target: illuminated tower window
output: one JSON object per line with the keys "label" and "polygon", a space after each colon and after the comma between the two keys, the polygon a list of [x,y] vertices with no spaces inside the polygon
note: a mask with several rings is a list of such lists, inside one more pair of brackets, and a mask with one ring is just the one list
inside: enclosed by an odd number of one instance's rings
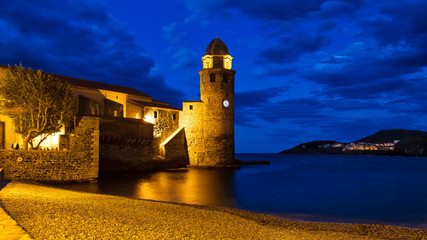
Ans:
{"label": "illuminated tower window", "polygon": [[213,67],[213,61],[212,56],[207,55],[202,58],[203,64],[203,69],[209,69]]}
{"label": "illuminated tower window", "polygon": [[226,55],[225,57],[224,55],[224,68],[227,69],[232,69],[232,59],[233,59],[230,55]]}

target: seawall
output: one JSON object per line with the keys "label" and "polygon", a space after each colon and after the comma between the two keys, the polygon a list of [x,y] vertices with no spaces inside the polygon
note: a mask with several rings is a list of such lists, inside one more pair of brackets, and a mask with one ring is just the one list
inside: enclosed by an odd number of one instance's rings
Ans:
{"label": "seawall", "polygon": [[75,131],[74,135],[70,136],[70,150],[0,150],[0,168],[4,168],[5,178],[10,179],[17,179],[43,181],[62,182],[70,182],[97,181],[99,169],[99,118],[93,117],[83,117]]}

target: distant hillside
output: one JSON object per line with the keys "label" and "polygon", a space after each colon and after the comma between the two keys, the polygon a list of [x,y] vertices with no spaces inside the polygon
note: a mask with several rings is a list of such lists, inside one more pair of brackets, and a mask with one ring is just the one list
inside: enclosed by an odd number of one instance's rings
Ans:
{"label": "distant hillside", "polygon": [[427,135],[427,132],[416,130],[393,129],[392,129],[388,129],[390,130],[382,130],[374,134],[358,140],[353,142],[377,143],[389,143],[394,141],[395,140],[401,140],[409,136],[418,136]]}
{"label": "distant hillside", "polygon": [[331,146],[334,144],[341,144],[335,141],[313,141],[311,142],[303,143],[296,146],[291,149],[285,150],[279,153],[282,154],[286,154],[284,153],[293,154],[315,154],[322,153],[331,154],[338,153],[342,152],[342,147],[334,148]]}
{"label": "distant hillside", "polygon": [[[280,154],[378,154],[404,155],[417,156],[427,156],[427,132],[416,130],[392,129],[387,130],[382,130],[374,134],[350,143],[342,143],[334,141],[314,141],[300,144],[290,149],[280,152]],[[394,147],[393,142],[396,140],[401,140]]]}
{"label": "distant hillside", "polygon": [[420,136],[410,136],[406,137],[396,144],[395,153],[399,155],[420,156],[427,156],[427,135],[422,135]]}

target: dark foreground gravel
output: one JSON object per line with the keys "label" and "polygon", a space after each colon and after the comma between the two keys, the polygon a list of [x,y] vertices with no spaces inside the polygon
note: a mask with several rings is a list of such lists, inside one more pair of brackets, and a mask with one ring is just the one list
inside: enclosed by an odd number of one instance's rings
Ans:
{"label": "dark foreground gravel", "polygon": [[238,210],[226,208],[210,207],[140,200],[114,196],[76,192],[48,187],[41,185],[13,181],[0,191],[0,204],[34,239],[329,239],[427,239],[427,230],[421,230],[408,228],[376,225],[346,224],[301,222]]}

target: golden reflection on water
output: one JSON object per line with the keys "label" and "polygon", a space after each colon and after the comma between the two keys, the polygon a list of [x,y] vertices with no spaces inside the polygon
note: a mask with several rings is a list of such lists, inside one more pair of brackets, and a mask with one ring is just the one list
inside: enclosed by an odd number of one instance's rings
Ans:
{"label": "golden reflection on water", "polygon": [[137,184],[136,182],[134,195],[138,198],[143,199],[148,199],[172,202],[181,202],[193,204],[208,205],[217,205],[228,206],[234,203],[234,170],[220,170],[183,169],[183,170],[160,172],[155,173],[148,178],[140,179]]}

